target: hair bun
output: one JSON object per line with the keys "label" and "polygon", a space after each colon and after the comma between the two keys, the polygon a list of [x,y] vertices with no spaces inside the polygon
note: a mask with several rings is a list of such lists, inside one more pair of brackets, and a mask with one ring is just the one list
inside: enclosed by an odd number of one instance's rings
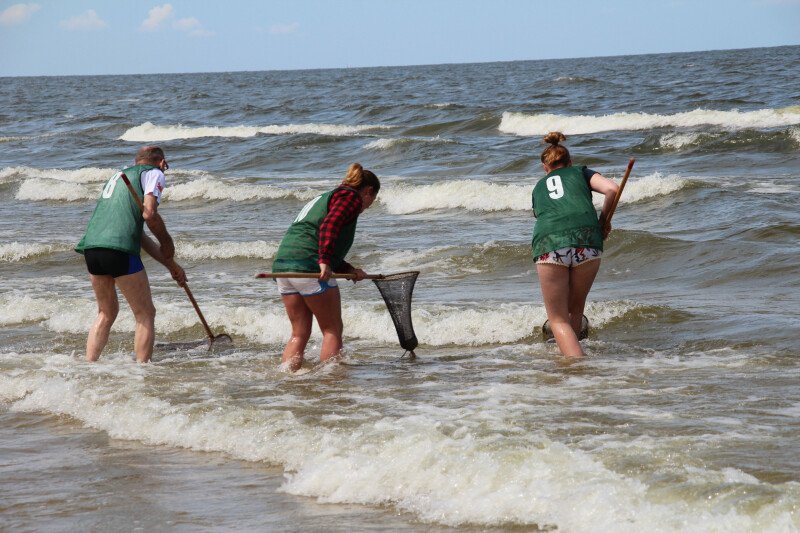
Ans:
{"label": "hair bun", "polygon": [[551,145],[556,146],[561,142],[565,141],[566,137],[563,133],[559,132],[549,132],[544,138],[544,142]]}

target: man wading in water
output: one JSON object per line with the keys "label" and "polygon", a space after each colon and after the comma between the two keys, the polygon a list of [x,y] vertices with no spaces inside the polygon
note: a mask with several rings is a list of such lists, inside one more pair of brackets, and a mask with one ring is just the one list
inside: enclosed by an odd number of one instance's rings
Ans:
{"label": "man wading in water", "polygon": [[[163,150],[156,146],[145,146],[137,152],[135,165],[116,173],[105,185],[89,222],[85,234],[74,250],[84,255],[98,306],[98,315],[89,332],[86,350],[86,360],[96,361],[107,343],[110,329],[117,316],[119,308],[116,287],[120,288],[134,315],[136,323],[134,344],[137,362],[148,362],[152,355],[155,334],[154,329],[155,308],[152,299],[149,281],[140,256],[142,248],[153,258],[168,268],[173,278],[182,286],[186,283],[186,273],[174,260],[174,243],[157,211],[162,192],[166,185],[164,173],[168,168]],[[134,189],[143,199],[144,211],[138,207],[121,177],[124,172]],[[158,244],[143,232],[144,222],[157,239]]]}

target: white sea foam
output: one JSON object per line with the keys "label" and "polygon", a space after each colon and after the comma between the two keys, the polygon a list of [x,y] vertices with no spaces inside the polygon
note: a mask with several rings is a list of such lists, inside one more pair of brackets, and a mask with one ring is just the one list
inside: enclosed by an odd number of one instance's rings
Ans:
{"label": "white sea foam", "polygon": [[49,179],[44,179],[34,178],[23,181],[19,188],[15,197],[17,200],[38,201],[56,200],[67,201],[80,201],[98,198],[102,189],[102,184],[76,184],[68,182]]}
{"label": "white sea foam", "polygon": [[20,181],[28,179],[42,179],[53,180],[61,182],[79,184],[89,184],[103,182],[113,176],[117,169],[89,167],[73,170],[51,169],[44,169],[22,166],[15,167],[6,167],[0,170],[0,183],[16,181]]}
{"label": "white sea foam", "polygon": [[[87,298],[46,298],[34,297],[15,291],[0,295],[0,326],[27,323],[37,323],[49,330],[62,333],[86,334],[95,318],[97,311],[95,302]],[[181,301],[177,302],[157,302],[158,312],[156,319],[156,329],[161,333],[170,333],[190,328],[198,322],[196,316],[192,316],[193,310]],[[112,330],[134,332],[135,324],[131,312],[120,312]]]}
{"label": "white sea foam", "polygon": [[[407,214],[440,209],[464,209],[472,211],[489,212],[510,210],[527,211],[531,210],[531,195],[534,184],[520,185],[513,185],[490,183],[478,180],[453,180],[427,185],[411,185],[405,184],[387,185],[378,198],[380,203],[392,214]],[[669,194],[686,186],[690,182],[675,175],[663,175],[658,172],[638,179],[631,178],[620,200],[621,203],[631,203],[645,199]],[[597,207],[602,206],[602,197],[595,193],[594,202]]]}
{"label": "white sea foam", "polygon": [[415,143],[444,144],[454,144],[456,141],[436,136],[437,137],[421,138],[402,137],[396,138],[381,138],[370,142],[365,145],[364,148],[370,150],[388,150],[396,146]]}
{"label": "white sea foam", "polygon": [[616,113],[602,116],[588,115],[571,116],[550,114],[529,114],[504,111],[499,128],[500,132],[523,136],[544,135],[551,131],[561,131],[568,135],[573,134],[585,134],[609,131],[642,130],[666,127],[677,127],[688,128],[702,126],[714,126],[728,130],[735,130],[747,128],[767,128],[796,125],[800,123],[800,106],[780,109],[765,109],[753,111],[740,111],[736,110],[724,111],[700,109],[669,115],[638,113]]}
{"label": "white sea foam", "polygon": [[0,244],[0,262],[16,262],[33,257],[69,250],[71,246],[64,244],[19,243],[15,241],[10,243]]}
{"label": "white sea foam", "polygon": [[[290,408],[262,408],[264,396],[257,405],[214,392],[213,402],[172,401],[151,384],[169,379],[168,369],[124,362],[109,356],[92,365],[60,354],[0,353],[0,363],[23,360],[31,362],[12,373],[0,373],[0,401],[14,412],[50,413],[69,417],[84,426],[105,432],[112,438],[201,451],[221,452],[238,459],[280,465],[287,473],[284,492],[315,498],[324,503],[391,505],[426,522],[454,526],[535,526],[570,531],[792,531],[800,527],[793,505],[798,490],[791,484],[766,486],[781,493],[751,513],[722,494],[691,496],[676,491],[667,493],[632,476],[610,470],[596,454],[560,443],[538,430],[521,435],[513,414],[483,402],[482,408],[451,406],[403,405],[403,400],[394,400],[391,413],[339,428],[296,416]],[[683,471],[689,485],[733,483],[745,489],[761,489],[762,481],[730,467],[717,470],[694,467]],[[166,388],[182,398],[197,391],[196,383],[177,381]],[[503,388],[495,383],[487,393]],[[491,416],[480,416],[491,408]]]}
{"label": "white sea foam", "polygon": [[379,197],[379,201],[391,214],[406,214],[435,209],[464,209],[487,212],[509,210],[530,210],[530,196],[533,185],[503,185],[474,180],[455,180],[426,185],[397,185],[389,187]]}
{"label": "white sea foam", "polygon": [[679,149],[688,146],[695,145],[701,136],[699,133],[669,133],[660,137],[659,144],[661,147],[673,149]]}
{"label": "white sea foam", "polygon": [[[676,175],[663,175],[660,173],[656,173],[637,179],[632,179],[628,181],[620,198],[620,203],[632,203],[647,199],[670,194],[683,188],[689,185],[689,181]],[[602,197],[595,194],[595,203],[598,207],[602,206]]]}
{"label": "white sea foam", "polygon": [[373,125],[361,125],[309,124],[272,125],[264,126],[248,126],[218,127],[214,126],[198,127],[192,127],[180,125],[167,125],[161,126],[146,122],[138,126],[128,129],[119,139],[131,142],[155,142],[179,139],[186,139],[206,137],[218,137],[241,138],[252,137],[259,134],[280,135],[313,134],[336,136],[352,136],[373,130],[389,129],[389,126]]}
{"label": "white sea foam", "polygon": [[[434,304],[415,305],[411,311],[415,331],[421,343],[433,346],[472,346],[518,342],[533,335],[533,327],[540,325],[547,318],[542,305],[510,303],[482,304],[467,306],[438,305]],[[96,314],[95,302],[88,298],[64,298],[60,299],[33,297],[17,291],[0,295],[0,326],[24,323],[37,323],[49,330],[62,333],[86,334]],[[280,302],[266,303],[260,306],[232,306],[206,301],[203,306],[204,315],[211,326],[246,338],[252,342],[266,345],[283,343],[291,332]],[[344,303],[342,313],[347,337],[389,345],[397,343],[395,331],[384,304]],[[161,336],[197,326],[197,318],[191,306],[180,298],[166,301],[156,297],[156,329]],[[594,302],[586,309],[594,327],[599,327],[634,308],[635,304],[620,302]],[[131,312],[121,311],[113,327],[114,331],[134,332],[135,324]],[[315,329],[313,338],[319,338],[319,332]]]}
{"label": "white sea foam", "polygon": [[272,199],[295,198],[299,200],[309,200],[320,194],[323,190],[317,191],[309,189],[296,190],[273,186],[230,182],[212,178],[203,178],[167,187],[164,192],[164,199],[170,201],[181,201],[193,199],[220,200],[247,201],[265,199]]}
{"label": "white sea foam", "polygon": [[260,259],[271,259],[277,251],[278,244],[261,240],[244,242],[232,241],[221,241],[217,242],[199,241],[176,241],[176,260],[186,259],[196,261],[210,259],[255,258]]}

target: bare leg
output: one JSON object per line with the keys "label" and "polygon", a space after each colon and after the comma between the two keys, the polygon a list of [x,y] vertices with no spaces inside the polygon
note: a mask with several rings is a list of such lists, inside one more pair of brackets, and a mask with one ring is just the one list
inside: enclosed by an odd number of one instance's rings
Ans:
{"label": "bare leg", "polygon": [[98,314],[89,332],[86,348],[86,359],[93,362],[98,360],[102,351],[107,343],[110,330],[117,316],[119,308],[114,278],[107,275],[90,275],[92,285],[98,306]]}
{"label": "bare leg", "polygon": [[582,319],[588,294],[592,286],[600,267],[601,259],[594,259],[577,266],[570,269],[569,294],[569,300],[568,305],[571,325],[577,336],[580,332]]}
{"label": "bare leg", "polygon": [[155,333],[154,328],[154,322],[156,311],[152,299],[148,278],[145,269],[136,273],[118,277],[115,281],[129,304],[134,315],[136,325],[134,343],[137,362],[149,362],[152,355]]}
{"label": "bare leg", "polygon": [[304,356],[304,352],[311,333],[312,325],[312,313],[306,304],[303,297],[298,294],[281,295],[292,328],[291,336],[285,347],[282,358],[282,363],[289,363],[289,370],[293,372],[297,371],[302,365]]}
{"label": "bare leg", "polygon": [[325,361],[340,354],[342,347],[342,339],[343,327],[341,315],[341,301],[339,287],[329,289],[320,295],[304,297],[305,303],[316,318],[323,336],[323,340],[320,355],[320,361]]}
{"label": "bare leg", "polygon": [[559,349],[563,355],[570,357],[579,357],[584,355],[576,334],[571,324],[568,304],[570,295],[570,269],[564,266],[549,264],[538,264],[537,268],[543,299],[549,322]]}

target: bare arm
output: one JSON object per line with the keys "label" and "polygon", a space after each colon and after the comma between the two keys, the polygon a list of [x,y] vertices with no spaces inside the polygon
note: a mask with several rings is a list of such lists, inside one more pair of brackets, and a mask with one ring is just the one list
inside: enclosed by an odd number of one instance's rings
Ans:
{"label": "bare arm", "polygon": [[600,224],[603,230],[603,239],[607,238],[611,230],[611,226],[606,224],[606,218],[612,206],[619,187],[615,182],[596,172],[590,179],[589,184],[592,190],[605,196],[599,219]]}
{"label": "bare arm", "polygon": [[[166,228],[164,221],[157,211],[158,205],[156,198],[152,194],[147,194],[144,198],[143,207],[143,217],[148,227],[160,244],[160,252],[165,261],[171,260],[174,255],[174,244],[172,239]],[[151,256],[153,254],[148,251]]]}
{"label": "bare arm", "polygon": [[184,286],[187,280],[185,272],[173,259],[175,253],[173,240],[167,230],[164,221],[157,211],[158,203],[155,197],[150,194],[144,196],[143,209],[143,217],[146,222],[149,229],[159,241],[158,245],[148,236],[143,231],[142,236],[141,246],[149,255],[168,268],[173,278],[179,285]]}
{"label": "bare arm", "polygon": [[175,281],[181,286],[185,285],[187,278],[184,270],[171,258],[167,259],[163,254],[160,247],[156,242],[143,232],[142,234],[141,245],[142,249],[149,255],[169,269],[170,273]]}

